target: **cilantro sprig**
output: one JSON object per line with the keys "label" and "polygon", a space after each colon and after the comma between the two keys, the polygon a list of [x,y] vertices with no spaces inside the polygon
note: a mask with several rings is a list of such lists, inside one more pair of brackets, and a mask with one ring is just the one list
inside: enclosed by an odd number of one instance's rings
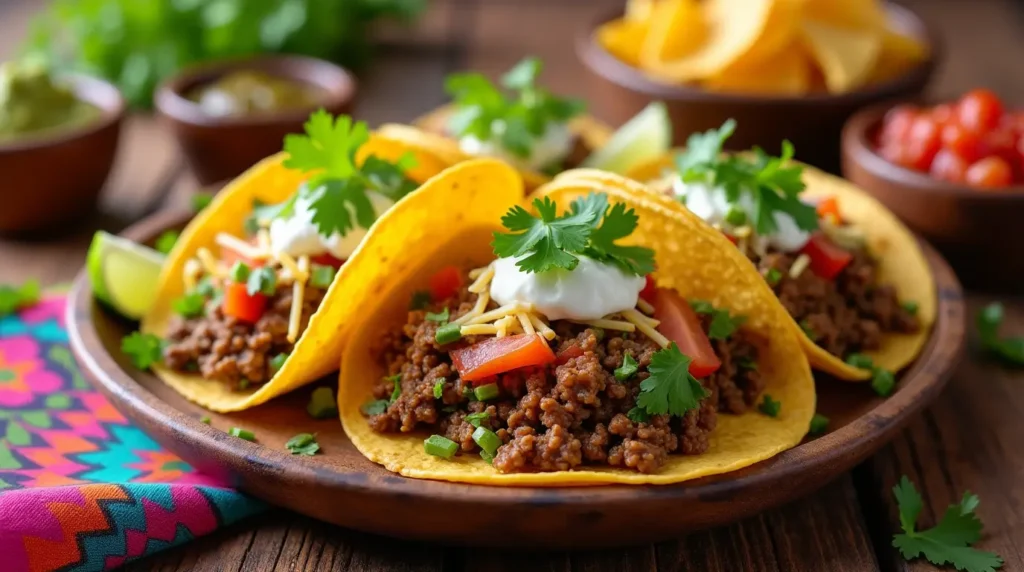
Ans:
{"label": "cilantro sprig", "polygon": [[1018,366],[1024,366],[1024,337],[1000,337],[999,330],[1004,318],[1004,309],[1001,303],[996,302],[988,305],[979,312],[976,321],[977,329],[981,343],[986,350],[1008,364]]}
{"label": "cilantro sprig", "polygon": [[416,188],[416,184],[404,174],[416,165],[415,157],[408,152],[394,163],[371,155],[358,164],[356,158],[361,146],[369,140],[370,134],[367,124],[345,115],[335,117],[321,108],[312,114],[304,126],[305,134],[290,134],[285,137],[284,150],[287,155],[284,167],[314,174],[297,194],[271,211],[264,211],[274,217],[286,217],[291,215],[298,196],[304,196],[309,202],[309,208],[313,213],[312,221],[321,235],[329,237],[336,233],[344,236],[357,227],[369,228],[378,217],[368,193],[372,191],[396,201]]}
{"label": "cilantro sprig", "polygon": [[473,136],[483,141],[495,140],[505,149],[521,158],[529,157],[534,141],[543,135],[550,124],[562,123],[584,111],[586,105],[582,100],[557,97],[536,84],[543,67],[542,62],[533,56],[521,61],[501,78],[501,85],[514,93],[509,95],[480,73],[464,73],[452,74],[446,79],[445,90],[453,99],[456,110],[449,121],[448,128],[456,137]]}
{"label": "cilantro sprig", "polygon": [[730,118],[720,128],[692,134],[688,139],[686,149],[675,158],[676,169],[683,183],[696,183],[723,188],[729,204],[740,204],[741,197],[748,196],[751,206],[747,214],[758,234],[770,234],[778,229],[774,215],[779,212],[791,216],[799,228],[810,232],[818,228],[816,208],[800,201],[799,195],[805,188],[802,178],[803,167],[790,163],[795,150],[788,141],[783,141],[781,157],[772,157],[756,146],[750,154],[722,154],[725,141],[735,132],[736,122]]}
{"label": "cilantro sprig", "polygon": [[539,216],[535,216],[521,206],[513,206],[502,218],[502,224],[511,232],[494,232],[492,247],[498,257],[521,257],[516,265],[525,272],[544,272],[556,269],[574,270],[579,262],[579,256],[586,256],[618,267],[625,273],[642,276],[654,271],[654,251],[643,247],[618,245],[615,241],[629,236],[637,227],[638,217],[633,209],[627,209],[621,202],[609,208],[607,195],[603,193],[593,193],[573,201],[568,212],[558,217],[556,204],[548,197],[534,199],[533,206]]}
{"label": "cilantro sprig", "polygon": [[922,557],[939,566],[950,564],[958,570],[969,572],[993,572],[1003,565],[1003,560],[994,553],[975,549],[970,546],[981,538],[982,525],[974,511],[979,503],[978,496],[966,491],[960,502],[949,506],[937,525],[927,530],[917,530],[917,520],[923,508],[923,499],[905,474],[892,490],[898,505],[902,533],[894,535],[892,543],[907,560]]}
{"label": "cilantro sprig", "polygon": [[122,352],[130,358],[134,366],[141,370],[147,370],[153,365],[159,363],[162,359],[162,354],[164,346],[164,341],[155,335],[136,331],[126,336],[122,339],[121,348]]}
{"label": "cilantro sprig", "polygon": [[636,408],[648,415],[666,414],[681,417],[688,411],[698,408],[700,400],[708,396],[708,392],[688,370],[693,359],[681,353],[674,341],[669,347],[658,351],[652,357],[648,367],[649,377],[641,382],[636,401]]}
{"label": "cilantro sprig", "polygon": [[734,317],[730,315],[729,310],[716,308],[708,301],[694,299],[690,300],[690,304],[694,311],[699,314],[703,314],[711,316],[711,321],[708,332],[709,339],[727,340],[746,320],[746,316],[739,315]]}

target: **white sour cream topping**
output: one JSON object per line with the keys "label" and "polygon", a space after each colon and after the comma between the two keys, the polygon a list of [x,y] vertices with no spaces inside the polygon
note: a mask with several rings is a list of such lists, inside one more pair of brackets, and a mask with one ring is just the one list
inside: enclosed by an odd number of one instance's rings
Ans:
{"label": "white sour cream topping", "polygon": [[[678,197],[685,197],[685,205],[690,211],[710,224],[717,224],[728,228],[725,218],[730,209],[734,207],[745,213],[748,220],[752,220],[754,209],[753,201],[749,194],[742,193],[737,203],[729,204],[724,189],[714,188],[702,183],[685,183],[677,176],[673,184],[673,192]],[[801,249],[810,238],[810,233],[799,228],[793,218],[788,214],[776,211],[772,214],[777,227],[773,233],[764,237],[771,246],[785,252],[793,252]]]}
{"label": "white sour cream topping", "polygon": [[[274,219],[269,228],[271,250],[275,253],[286,253],[294,257],[305,255],[314,256],[325,253],[329,253],[338,259],[346,259],[351,256],[368,231],[357,225],[344,236],[336,232],[329,237],[321,236],[312,221],[313,213],[310,209],[310,199],[300,196],[295,202],[293,214],[285,219]],[[379,216],[394,204],[389,198],[372,191],[366,191],[377,216]],[[354,221],[355,213],[351,206],[345,205]]]}
{"label": "white sour cream topping", "polygon": [[550,320],[566,319],[583,320],[599,319],[610,314],[634,308],[638,301],[639,294],[645,285],[645,278],[624,273],[618,267],[581,256],[577,267],[571,271],[559,269],[541,273],[526,273],[516,266],[517,258],[501,258],[494,261],[495,273],[490,285],[490,295],[500,306],[515,302],[532,303],[537,311]]}
{"label": "white sour cream topping", "polygon": [[[467,154],[477,156],[488,156],[498,158],[524,169],[533,170],[541,170],[551,165],[559,163],[565,159],[573,149],[573,135],[566,123],[549,123],[543,135],[533,141],[530,150],[530,154],[527,158],[520,157],[507,150],[498,142],[494,140],[482,140],[472,135],[462,137],[459,141],[460,149]],[[498,120],[492,129],[497,136],[504,130],[504,123]]]}

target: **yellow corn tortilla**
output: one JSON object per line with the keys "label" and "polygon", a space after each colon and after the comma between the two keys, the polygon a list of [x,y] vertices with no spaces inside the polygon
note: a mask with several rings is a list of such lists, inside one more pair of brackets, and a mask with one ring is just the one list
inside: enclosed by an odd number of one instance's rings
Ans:
{"label": "yellow corn tortilla", "polygon": [[[915,334],[888,333],[884,335],[882,347],[877,350],[860,352],[871,358],[876,366],[896,372],[913,362],[921,351],[929,336],[937,311],[935,284],[927,262],[914,236],[899,219],[875,199],[846,180],[823,172],[808,165],[803,165],[806,188],[803,194],[808,197],[836,196],[838,201],[841,217],[864,233],[869,251],[878,258],[878,283],[894,285],[900,300],[917,302],[921,329]],[[853,367],[819,347],[804,334],[797,323],[790,317],[789,322],[799,334],[803,347],[813,367],[847,381],[863,381],[871,378],[870,372]],[[630,177],[639,181],[658,180],[674,164],[670,154],[630,171]],[[639,184],[638,190],[648,190],[657,202],[680,213],[693,216],[681,202]]]}
{"label": "yellow corn tortilla", "polygon": [[[481,266],[494,259],[490,246],[492,232],[500,228],[500,219],[519,194],[517,176],[508,165],[478,162],[461,164],[462,171],[449,170],[385,215],[388,223],[397,229],[424,228],[419,235],[375,233],[364,247],[387,255],[396,254],[389,272],[380,271],[366,297],[352,297],[352,303],[366,310],[342,359],[338,401],[344,429],[355,446],[369,459],[407,477],[506,486],[544,486],[624,484],[668,484],[736,470],[771,457],[798,444],[806,432],[815,409],[815,390],[809,364],[783,309],[759,275],[723,235],[709,232],[701,220],[664,208],[625,188],[626,180],[609,174],[603,182],[590,182],[570,176],[540,188],[534,196],[547,195],[564,208],[576,197],[595,191],[607,192],[612,203],[624,202],[639,212],[639,228],[631,237],[632,242],[654,248],[659,267],[655,277],[659,286],[673,288],[686,297],[705,299],[749,318],[745,325],[764,339],[758,364],[767,381],[766,392],[783,403],[778,419],[752,412],[740,416],[720,414],[708,451],[697,456],[673,455],[657,474],[642,474],[627,468],[587,467],[572,471],[502,474],[475,455],[459,455],[448,461],[425,453],[423,441],[427,434],[374,433],[359,408],[372,397],[372,387],[386,372],[371,350],[387,327],[405,322],[409,299],[439,268],[454,264],[466,267]],[[470,186],[473,197],[459,212],[464,217],[456,224],[430,224],[449,202],[448,188]],[[415,242],[435,245],[430,253],[407,246]]]}
{"label": "yellow corn tortilla", "polygon": [[[337,357],[344,343],[339,326],[351,320],[359,307],[345,303],[350,284],[356,281],[366,266],[381,263],[360,255],[361,247],[342,266],[320,305],[283,366],[269,382],[247,391],[235,391],[223,383],[156,365],[152,369],[165,382],[189,400],[217,412],[237,411],[258,405],[317,379],[337,368]],[[242,237],[244,221],[251,212],[254,198],[269,204],[280,203],[292,195],[308,175],[283,167],[284,154],[278,154],[264,160],[227,185],[203,211],[185,228],[162,268],[155,305],[141,322],[141,331],[165,338],[173,314],[172,302],[184,294],[182,275],[185,263],[200,247],[215,248],[215,237],[220,231]],[[409,149],[399,142],[374,134],[360,149],[357,160],[361,161],[369,154],[394,161]],[[421,184],[444,168],[444,164],[428,154],[416,153],[417,166],[408,172],[410,178]],[[375,223],[367,234],[371,236],[379,225]]]}

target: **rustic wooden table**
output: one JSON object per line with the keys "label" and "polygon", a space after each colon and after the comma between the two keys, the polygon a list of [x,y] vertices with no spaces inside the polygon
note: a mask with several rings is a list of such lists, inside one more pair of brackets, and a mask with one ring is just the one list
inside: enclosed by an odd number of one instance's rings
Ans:
{"label": "rustic wooden table", "polygon": [[[1024,421],[1024,375],[986,361],[973,349],[942,396],[895,441],[850,474],[798,502],[730,526],[694,534],[672,542],[608,551],[539,553],[530,550],[500,551],[411,543],[338,528],[278,509],[210,536],[130,565],[129,570],[203,571],[324,570],[749,570],[929,570],[926,562],[905,563],[891,546],[891,536],[898,524],[891,488],[901,474],[909,475],[927,500],[923,520],[932,521],[967,488],[980,496],[985,535],[979,547],[999,553],[1006,560],[1005,570],[1024,570]],[[572,51],[572,32],[577,24],[621,1],[611,0],[435,0],[428,15],[414,33],[390,31],[375,68],[365,77],[357,115],[372,122],[410,119],[442,102],[442,76],[449,71],[467,67],[495,74],[529,53],[543,57],[548,67],[546,80],[555,90],[586,96],[581,70]],[[98,213],[63,236],[34,241],[0,241],[0,282],[18,282],[32,276],[52,285],[70,280],[81,266],[89,238],[95,229],[117,230],[155,210],[184,205],[195,186],[167,134],[149,117],[137,116],[126,127],[119,161]],[[949,97],[975,85],[986,85],[1018,103],[1024,95],[1024,78],[1013,55],[1024,52],[1024,9],[1012,0],[902,0],[923,15],[946,41],[948,56],[932,91]],[[0,59],[11,54],[25,33],[25,24],[39,3],[32,0],[0,0]],[[1009,328],[1024,334],[1024,300],[1009,301]],[[969,302],[971,315],[991,298],[971,292]]]}

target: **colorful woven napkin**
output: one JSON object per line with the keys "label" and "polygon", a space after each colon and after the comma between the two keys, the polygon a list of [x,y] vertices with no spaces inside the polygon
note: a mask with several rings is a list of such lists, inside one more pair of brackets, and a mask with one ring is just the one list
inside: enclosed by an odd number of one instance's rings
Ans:
{"label": "colorful woven napkin", "polygon": [[190,540],[265,509],[264,503],[222,486],[166,450],[125,419],[108,401],[82,378],[68,347],[64,319],[65,298],[54,294],[18,314],[0,318],[0,556],[0,569],[7,572],[63,570],[96,571],[114,568],[126,562]]}

